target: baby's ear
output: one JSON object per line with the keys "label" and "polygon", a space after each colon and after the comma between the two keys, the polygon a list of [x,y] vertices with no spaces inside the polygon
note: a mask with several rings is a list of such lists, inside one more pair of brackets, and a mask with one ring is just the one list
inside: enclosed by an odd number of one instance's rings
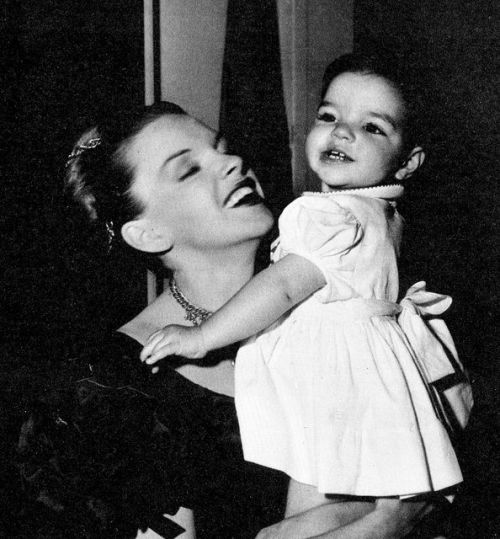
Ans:
{"label": "baby's ear", "polygon": [[395,174],[395,178],[399,181],[401,181],[409,177],[423,164],[425,157],[425,153],[421,147],[415,147],[409,154],[405,160]]}
{"label": "baby's ear", "polygon": [[137,250],[149,253],[158,253],[165,252],[171,249],[173,245],[171,238],[163,233],[159,234],[147,219],[137,219],[124,224],[121,229],[121,233],[124,240],[127,244]]}

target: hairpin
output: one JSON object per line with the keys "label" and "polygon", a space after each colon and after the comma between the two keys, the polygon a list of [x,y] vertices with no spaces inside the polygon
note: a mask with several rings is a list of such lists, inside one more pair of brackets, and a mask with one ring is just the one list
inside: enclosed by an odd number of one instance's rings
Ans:
{"label": "hairpin", "polygon": [[66,162],[66,167],[77,157],[87,150],[93,149],[101,144],[101,137],[96,137],[76,146],[74,150],[69,155]]}

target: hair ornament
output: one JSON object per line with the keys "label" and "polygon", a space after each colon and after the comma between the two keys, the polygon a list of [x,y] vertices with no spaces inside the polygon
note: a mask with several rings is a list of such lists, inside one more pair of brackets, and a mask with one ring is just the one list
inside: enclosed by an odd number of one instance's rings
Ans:
{"label": "hair ornament", "polygon": [[81,144],[77,145],[68,157],[66,163],[67,168],[75,158],[79,156],[87,150],[90,150],[95,148],[101,144],[101,137],[94,137]]}
{"label": "hair ornament", "polygon": [[114,228],[114,224],[112,220],[110,220],[105,222],[105,225],[107,237],[107,244],[108,254],[111,250],[112,246],[115,239],[116,235]]}

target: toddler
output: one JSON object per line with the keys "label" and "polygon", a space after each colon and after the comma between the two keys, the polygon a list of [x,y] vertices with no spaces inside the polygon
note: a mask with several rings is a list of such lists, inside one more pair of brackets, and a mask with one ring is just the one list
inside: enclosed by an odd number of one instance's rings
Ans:
{"label": "toddler", "polygon": [[[405,181],[423,164],[424,152],[412,139],[410,106],[400,86],[371,59],[346,54],[327,67],[318,114],[305,142],[308,165],[321,181],[321,192],[306,192],[290,204],[279,218],[279,239],[273,244],[271,266],[254,277],[236,296],[198,327],[169,326],[151,336],[141,355],[149,365],[170,354],[199,359],[211,350],[248,338],[237,355],[235,368],[236,402],[245,459],[286,472],[290,477],[287,517],[327,502],[325,496],[354,499],[424,496],[453,487],[463,479],[431,381],[453,371],[449,360],[429,331],[424,335],[406,333],[397,318],[403,308],[396,303],[399,289],[397,259],[403,223],[395,204],[403,194]],[[444,311],[450,298],[427,293],[421,282],[411,292],[434,305],[433,315]],[[471,404],[470,395],[463,405],[467,417]],[[409,297],[406,302],[415,312],[419,311]],[[441,326],[441,336],[449,336]]]}

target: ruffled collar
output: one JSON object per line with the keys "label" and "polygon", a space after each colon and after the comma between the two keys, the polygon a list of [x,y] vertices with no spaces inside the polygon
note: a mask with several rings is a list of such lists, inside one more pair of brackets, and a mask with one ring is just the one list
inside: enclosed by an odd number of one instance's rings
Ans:
{"label": "ruffled collar", "polygon": [[340,195],[352,195],[363,196],[371,198],[378,198],[392,200],[399,198],[404,194],[404,186],[401,184],[391,184],[389,185],[380,185],[368,187],[345,189],[340,189],[327,192],[315,192],[307,191],[302,193],[302,196],[319,196],[324,197]]}

